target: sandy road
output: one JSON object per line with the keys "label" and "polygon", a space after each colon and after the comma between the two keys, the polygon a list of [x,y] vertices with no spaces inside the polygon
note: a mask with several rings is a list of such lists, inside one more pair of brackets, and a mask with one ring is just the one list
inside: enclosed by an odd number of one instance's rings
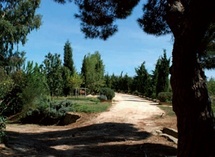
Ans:
{"label": "sandy road", "polygon": [[7,147],[0,145],[0,156],[14,157],[15,156],[19,157],[26,156],[56,157],[60,156],[85,157],[141,157],[145,157],[144,153],[147,153],[147,156],[152,157],[157,156],[154,154],[176,154],[175,145],[158,136],[153,136],[153,131],[161,128],[155,124],[156,117],[161,116],[164,112],[151,102],[136,96],[116,93],[113,104],[108,111],[99,114],[95,116],[90,116],[86,115],[75,123],[67,126],[49,126],[29,125],[11,124],[7,126],[7,131],[10,139]]}
{"label": "sandy road", "polygon": [[[144,130],[150,132],[156,129],[157,126],[155,125],[154,121],[154,117],[158,116],[158,117],[164,113],[165,112],[155,105],[153,105],[153,102],[144,99],[137,96],[130,95],[126,94],[116,93],[115,97],[114,98],[114,103],[107,112],[103,112],[95,116],[91,117],[83,122],[66,126],[46,126],[28,125],[8,125],[7,128],[8,131],[31,132],[42,132],[60,130],[66,130],[75,127],[79,126],[84,126],[96,124],[109,123],[125,123],[134,125],[137,129]],[[37,129],[34,128],[36,127]]]}
{"label": "sandy road", "polygon": [[[164,112],[164,111],[160,109],[160,108],[153,104],[153,102],[146,100],[137,96],[136,96],[125,94],[116,93],[116,95],[114,99],[115,104],[107,111],[102,113],[99,115],[94,119],[90,122],[96,124],[100,123],[111,122],[122,123],[126,123],[133,124],[136,128],[150,132],[154,130],[156,126],[155,125],[152,119],[154,119],[151,117],[161,116]],[[144,126],[141,124],[145,124]]]}

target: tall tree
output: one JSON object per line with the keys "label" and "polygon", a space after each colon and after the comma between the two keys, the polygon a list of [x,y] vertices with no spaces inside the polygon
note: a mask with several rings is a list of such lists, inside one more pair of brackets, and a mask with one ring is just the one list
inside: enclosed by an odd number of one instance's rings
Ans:
{"label": "tall tree", "polygon": [[0,32],[1,30],[0,39],[0,52],[1,60],[2,60],[6,61],[7,59],[12,53],[14,46],[20,44],[18,43],[25,44],[27,40],[27,35],[33,30],[38,28],[41,24],[41,16],[36,14],[36,10],[39,6],[40,2],[40,0],[21,0],[17,1],[7,0],[0,0]]}
{"label": "tall tree", "polygon": [[25,113],[31,108],[36,108],[37,105],[42,102],[49,93],[48,88],[46,77],[41,68],[37,63],[35,64],[32,62],[27,62],[26,66],[24,68],[25,78],[25,85],[23,88],[21,93],[19,93],[19,97],[21,98],[23,104],[22,111],[24,113]]}
{"label": "tall tree", "polygon": [[167,92],[169,84],[169,78],[168,80],[169,73],[169,69],[170,59],[167,59],[166,53],[165,49],[164,52],[163,56],[160,57],[157,61],[155,68],[154,74],[155,76],[154,75],[155,81],[154,81],[155,83],[155,87],[156,95],[157,97],[158,93],[163,92]]}
{"label": "tall tree", "polygon": [[89,88],[90,91],[94,92],[98,92],[100,87],[102,87],[104,84],[104,67],[103,62],[99,53],[100,52],[94,52],[96,53],[92,54],[85,55],[83,60],[81,72],[83,78],[83,82],[85,87]]}
{"label": "tall tree", "polygon": [[64,96],[68,96],[70,94],[71,90],[69,83],[69,80],[72,75],[71,76],[71,71],[66,67],[64,66],[61,68],[62,72],[63,85],[62,89],[63,87],[62,91]]}
{"label": "tall tree", "polygon": [[[211,28],[215,22],[215,4],[213,0],[148,0],[143,9],[143,16],[138,21],[143,30],[148,33],[156,35],[161,35],[169,33],[172,33],[174,37],[174,42],[172,54],[171,79],[171,83],[173,94],[173,109],[177,115],[178,137],[178,157],[209,157],[213,150],[214,118],[211,108],[211,104],[206,85],[206,78],[203,70],[199,62],[199,54],[203,53],[206,50],[209,43],[214,37],[214,33]],[[81,30],[85,33],[86,37],[94,38],[97,37],[104,39],[106,39],[117,31],[117,27],[115,23],[116,19],[122,19],[131,14],[133,8],[138,4],[139,0],[127,0],[125,4],[123,0],[101,0],[97,1],[89,0],[76,0],[73,2],[79,6],[79,13],[75,16],[81,20]],[[57,1],[64,2],[67,0],[54,0]]]}
{"label": "tall tree", "polygon": [[[4,69],[6,65],[8,67],[9,57],[13,53],[13,49],[15,44],[18,45],[21,41],[21,45],[26,43],[27,35],[33,30],[38,28],[41,24],[41,16],[36,14],[36,10],[39,6],[40,2],[40,0],[0,0],[0,53],[0,64]],[[0,108],[0,120],[2,125],[0,127],[0,140],[1,142],[2,132],[2,126],[4,126],[2,122],[3,118],[1,114],[2,112]]]}
{"label": "tall tree", "polygon": [[111,78],[112,77],[108,74],[107,73],[104,77],[105,83],[105,87],[112,88],[113,84]]}
{"label": "tall tree", "polygon": [[49,54],[45,56],[45,60],[43,62],[43,69],[46,75],[47,81],[48,87],[49,85],[50,95],[53,96],[58,96],[62,94],[63,83],[62,74],[62,68],[60,56],[59,54],[55,54],[47,53]]}
{"label": "tall tree", "polygon": [[136,76],[134,78],[134,83],[136,87],[136,90],[141,93],[147,96],[149,96],[150,90],[149,92],[150,88],[150,76],[145,67],[145,62],[144,62],[139,66],[141,67],[135,68]]}
{"label": "tall tree", "polygon": [[71,43],[68,41],[67,41],[64,46],[64,63],[63,65],[69,69],[71,73],[72,76],[75,72],[75,69],[74,64],[72,50]]}

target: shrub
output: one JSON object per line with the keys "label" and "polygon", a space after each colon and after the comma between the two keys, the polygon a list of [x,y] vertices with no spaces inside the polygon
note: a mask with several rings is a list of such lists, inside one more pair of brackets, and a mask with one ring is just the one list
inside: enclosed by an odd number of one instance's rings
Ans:
{"label": "shrub", "polygon": [[136,96],[140,95],[140,94],[136,89],[133,93],[133,95],[137,95]]}
{"label": "shrub", "polygon": [[21,122],[24,123],[38,124],[45,125],[49,125],[58,124],[61,120],[66,114],[69,109],[70,109],[69,107],[73,105],[69,102],[65,101],[60,101],[62,102],[51,102],[47,105],[41,105],[36,108],[33,109],[31,108],[27,111],[25,115],[21,118]]}
{"label": "shrub", "polygon": [[160,100],[162,102],[167,102],[172,101],[172,93],[170,92],[160,92],[158,95],[158,100]]}
{"label": "shrub", "polygon": [[2,112],[3,115],[6,116],[10,116],[20,112],[22,110],[23,104],[21,97],[20,99],[20,94],[22,91],[19,86],[15,86],[12,90],[5,95],[2,101],[1,106],[4,106],[5,107],[3,111]]}
{"label": "shrub", "polygon": [[107,100],[107,96],[105,95],[101,95],[97,98],[101,101],[106,101]]}
{"label": "shrub", "polygon": [[113,90],[109,88],[102,88],[101,87],[100,92],[101,97],[102,95],[107,97],[107,100],[112,100],[114,98],[115,94],[114,90]]}

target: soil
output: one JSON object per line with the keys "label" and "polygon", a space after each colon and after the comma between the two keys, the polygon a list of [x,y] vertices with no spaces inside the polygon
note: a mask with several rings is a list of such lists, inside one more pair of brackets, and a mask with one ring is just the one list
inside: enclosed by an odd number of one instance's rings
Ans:
{"label": "soil", "polygon": [[173,116],[167,116],[164,111],[150,101],[140,98],[140,97],[117,93],[114,99],[113,104],[108,111],[98,114],[92,114],[80,113],[81,118],[72,124],[64,126],[43,126],[28,124],[23,125],[19,124],[8,124],[6,130],[8,137],[8,142],[6,145],[0,144],[0,157],[18,157],[25,156],[34,157],[38,156],[43,157],[62,157],[60,156],[69,157],[159,157],[176,156],[176,144],[163,137],[162,137],[157,134],[157,130],[160,130],[164,127],[176,128],[176,118]]}

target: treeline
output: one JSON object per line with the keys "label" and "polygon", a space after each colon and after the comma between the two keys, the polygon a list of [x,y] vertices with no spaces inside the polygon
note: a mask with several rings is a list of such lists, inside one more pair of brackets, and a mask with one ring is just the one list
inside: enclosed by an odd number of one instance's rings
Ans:
{"label": "treeline", "polygon": [[[167,56],[164,50],[163,55],[158,58],[154,69],[150,74],[147,70],[144,62],[138,67],[134,69],[136,75],[132,77],[123,72],[119,75],[111,74],[113,75],[105,74],[105,66],[99,51],[92,54],[90,53],[84,56],[80,73],[78,73],[74,65],[72,48],[70,43],[68,40],[64,46],[64,52],[63,61],[61,60],[61,56],[58,54],[48,53],[45,57],[43,63],[40,65],[36,63],[30,62],[25,63],[25,53],[21,52],[9,53],[11,55],[3,56],[0,63],[0,96],[1,104],[0,109],[1,113],[7,116],[18,113],[22,111],[26,111],[33,106],[34,107],[40,104],[47,103],[47,100],[53,97],[77,95],[77,91],[81,88],[86,89],[87,94],[95,94],[104,93],[104,89],[111,89],[116,92],[129,93],[153,98],[157,98],[163,101],[171,101],[171,89],[169,81],[169,68],[170,60]],[[208,88],[210,93],[214,96],[214,79],[210,79],[208,82]]]}
{"label": "treeline", "polygon": [[29,61],[25,63],[25,52],[19,52],[11,53],[7,56],[3,56],[0,65],[0,87],[1,113],[3,110],[5,115],[12,115],[28,109],[42,103],[49,97],[53,97],[73,95],[77,95],[77,89],[84,88],[86,89],[87,94],[100,94],[102,88],[110,88],[117,92],[139,94],[155,98],[159,95],[160,92],[165,92],[170,91],[168,76],[169,76],[169,64],[170,60],[166,57],[166,52],[158,59],[154,71],[150,75],[145,66],[145,61],[139,67],[135,68],[136,75],[132,78],[126,74],[117,75],[113,74],[111,75],[105,74],[105,66],[99,51],[92,54],[90,53],[84,56],[80,73],[78,73],[74,65],[72,48],[70,43],[68,40],[64,46],[64,52],[63,61],[61,60],[61,56],[56,53],[48,53],[45,57],[41,65]]}
{"label": "treeline", "polygon": [[[87,94],[95,94],[104,93],[104,89],[111,89],[116,92],[129,93],[153,98],[157,98],[163,101],[171,101],[171,89],[169,81],[169,68],[170,60],[167,56],[164,50],[163,55],[158,58],[154,69],[150,74],[147,70],[144,62],[138,67],[134,69],[135,71],[135,76],[129,76],[123,72],[119,75],[111,74],[113,75],[105,74],[105,66],[99,51],[92,54],[90,53],[84,56],[80,73],[78,73],[74,65],[72,48],[70,43],[68,40],[64,46],[64,52],[63,61],[61,60],[61,56],[58,54],[48,53],[45,57],[41,65],[29,61],[25,65],[25,53],[21,52],[9,53],[11,55],[3,56],[0,63],[0,98],[1,102],[0,111],[6,116],[15,114],[27,110],[33,106],[37,106],[39,104],[47,103],[47,100],[53,97],[77,95],[77,91],[81,88],[86,89]],[[208,83],[209,92],[214,95],[214,81],[212,78]]]}
{"label": "treeline", "polygon": [[135,73],[136,73],[134,77],[131,77],[126,74],[121,73],[121,75],[117,76],[113,74],[114,75],[105,75],[105,78],[106,86],[111,88],[118,92],[129,93],[134,94],[141,95],[153,98],[157,98],[160,92],[171,92],[171,90],[169,82],[169,68],[170,60],[167,56],[165,51],[164,50],[163,56],[160,56],[156,63],[155,68],[152,72],[152,74],[150,74],[147,70],[145,66],[145,62],[142,63],[139,67],[135,68]]}

